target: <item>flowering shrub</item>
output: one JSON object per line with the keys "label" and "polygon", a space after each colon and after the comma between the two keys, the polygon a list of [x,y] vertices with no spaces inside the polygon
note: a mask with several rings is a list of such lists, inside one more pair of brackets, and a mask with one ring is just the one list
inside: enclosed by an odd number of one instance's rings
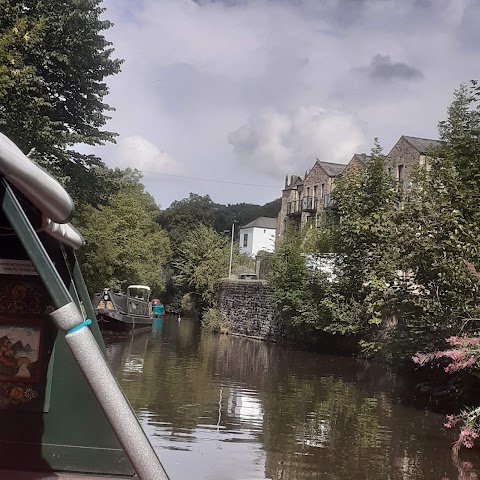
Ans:
{"label": "flowering shrub", "polygon": [[[448,363],[444,368],[445,372],[450,374],[479,365],[480,363],[480,337],[473,337],[465,334],[461,336],[452,336],[446,340],[450,348],[446,350],[427,354],[418,353],[412,357],[413,362],[421,366],[433,361],[437,361],[443,359],[447,359]],[[474,441],[479,437],[480,431],[480,407],[463,411],[457,415],[447,415],[444,426],[447,428],[454,428],[458,423],[460,426],[460,433],[458,438],[453,447],[454,454],[457,455],[459,449],[463,446],[471,449],[474,445]]]}
{"label": "flowering shrub", "polygon": [[476,362],[476,358],[480,358],[480,338],[476,337],[470,337],[466,335],[460,336],[453,336],[445,340],[452,348],[447,350],[426,354],[418,353],[411,358],[416,364],[423,365],[434,360],[438,360],[443,358],[449,360],[448,364],[445,368],[445,373],[453,373],[473,366]]}

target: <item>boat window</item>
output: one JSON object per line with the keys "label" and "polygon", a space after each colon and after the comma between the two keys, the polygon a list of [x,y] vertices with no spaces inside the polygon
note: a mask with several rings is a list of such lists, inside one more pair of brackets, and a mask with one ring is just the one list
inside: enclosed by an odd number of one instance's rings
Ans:
{"label": "boat window", "polygon": [[149,291],[145,289],[133,288],[129,288],[128,290],[128,294],[130,297],[142,300],[148,300],[150,292]]}

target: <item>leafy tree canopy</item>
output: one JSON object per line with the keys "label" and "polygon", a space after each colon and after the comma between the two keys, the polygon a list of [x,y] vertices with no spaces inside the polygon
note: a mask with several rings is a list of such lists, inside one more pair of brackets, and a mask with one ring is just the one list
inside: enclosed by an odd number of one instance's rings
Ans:
{"label": "leafy tree canopy", "polygon": [[66,184],[69,191],[76,200],[88,201],[101,184],[101,179],[89,169],[93,166],[102,166],[100,159],[94,156],[80,153],[74,147],[79,144],[98,145],[114,140],[115,134],[102,129],[109,117],[104,113],[113,109],[103,101],[108,91],[104,78],[119,72],[121,61],[112,58],[113,49],[102,33],[111,26],[110,21],[99,19],[104,10],[99,6],[102,0],[67,0],[59,2],[52,2],[33,0],[0,0],[0,126],[0,130],[8,136],[26,153],[34,151],[33,157]]}
{"label": "leafy tree canopy", "polygon": [[86,283],[92,293],[106,287],[124,289],[128,284],[139,283],[149,285],[158,295],[164,288],[164,270],[170,256],[170,244],[167,234],[155,221],[159,213],[159,209],[154,200],[149,194],[144,192],[144,188],[138,179],[138,173],[134,171],[126,171],[121,179],[120,172],[116,171],[118,191],[110,196],[108,204],[95,208],[89,205],[82,211],[81,232],[85,236],[86,246],[80,251]]}
{"label": "leafy tree canopy", "polygon": [[[281,199],[279,198],[262,206],[260,205],[243,203],[223,205],[219,204],[215,204],[214,213],[214,226],[216,231],[220,233],[230,229],[233,221],[237,221],[240,227],[260,217],[265,217],[276,218],[281,208]],[[238,234],[238,229],[236,232],[236,239]]]}
{"label": "leafy tree canopy", "polygon": [[[276,217],[281,207],[281,199],[277,199],[262,206],[258,205],[245,203],[224,205],[220,204],[215,204],[208,195],[204,196],[192,193],[190,193],[189,197],[172,203],[169,208],[161,212],[158,221],[168,232],[173,241],[172,244],[179,243],[185,238],[185,234],[193,229],[200,224],[213,227],[219,234],[229,233],[234,220],[241,226],[246,224],[259,217]],[[235,238],[238,238],[238,227],[235,232]]]}
{"label": "leafy tree canopy", "polygon": [[[217,233],[213,228],[202,224],[187,233],[173,264],[176,273],[174,279],[176,283],[182,290],[191,294],[197,309],[203,310],[216,305],[217,286],[221,279],[228,277],[230,256],[230,244],[228,238]],[[239,262],[238,248],[233,249],[233,269],[237,269]]]}
{"label": "leafy tree canopy", "polygon": [[168,231],[174,249],[177,249],[191,231],[195,230],[197,226],[201,225],[212,227],[214,223],[214,204],[208,195],[202,196],[192,193],[190,193],[189,197],[172,203],[169,208],[161,212],[157,221]]}

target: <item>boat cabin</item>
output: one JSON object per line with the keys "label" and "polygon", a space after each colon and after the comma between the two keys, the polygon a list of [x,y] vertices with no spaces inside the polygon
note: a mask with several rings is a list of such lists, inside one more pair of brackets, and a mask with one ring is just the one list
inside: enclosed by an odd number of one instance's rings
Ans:
{"label": "boat cabin", "polygon": [[150,287],[142,285],[131,285],[127,287],[127,296],[142,300],[148,301],[151,293],[151,291]]}

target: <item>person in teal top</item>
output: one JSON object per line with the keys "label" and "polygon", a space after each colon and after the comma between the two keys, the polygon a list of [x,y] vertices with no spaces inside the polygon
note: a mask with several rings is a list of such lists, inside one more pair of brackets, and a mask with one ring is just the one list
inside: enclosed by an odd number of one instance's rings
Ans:
{"label": "person in teal top", "polygon": [[164,316],[165,314],[165,308],[160,299],[153,299],[152,302],[152,308],[154,317]]}

